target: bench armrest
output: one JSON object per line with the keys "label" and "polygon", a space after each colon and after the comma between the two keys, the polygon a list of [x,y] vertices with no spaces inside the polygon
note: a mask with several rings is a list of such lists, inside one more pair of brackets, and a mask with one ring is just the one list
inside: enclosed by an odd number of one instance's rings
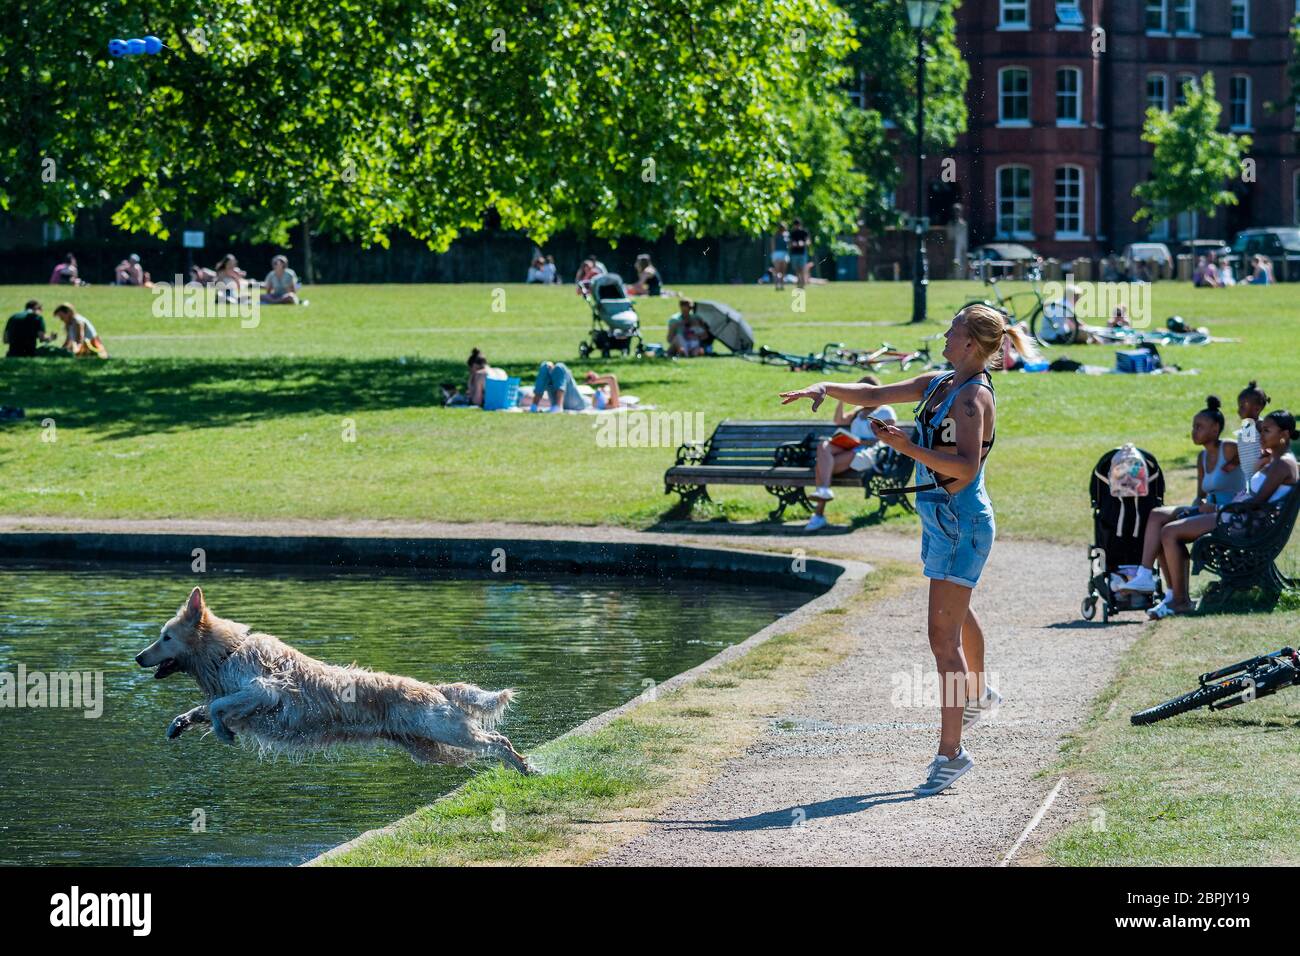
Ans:
{"label": "bench armrest", "polygon": [[679,446],[677,450],[675,465],[698,464],[702,463],[707,455],[707,442],[688,442]]}

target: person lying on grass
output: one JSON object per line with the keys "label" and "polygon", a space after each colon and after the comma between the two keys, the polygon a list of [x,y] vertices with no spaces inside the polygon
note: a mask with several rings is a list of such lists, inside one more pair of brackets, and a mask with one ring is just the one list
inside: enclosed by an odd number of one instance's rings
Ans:
{"label": "person lying on grass", "polygon": [[62,347],[75,357],[95,356],[101,358],[107,358],[108,354],[93,324],[88,319],[76,312],[75,308],[70,303],[63,303],[56,307],[53,314],[62,321],[65,329],[65,338]]}
{"label": "person lying on grass", "polygon": [[[1287,495],[1293,491],[1300,473],[1296,460],[1290,451],[1290,444],[1298,435],[1294,416],[1280,409],[1261,419],[1259,426],[1260,444],[1269,454],[1270,465],[1258,471],[1249,479],[1245,489],[1227,506],[1206,503],[1199,505],[1195,514],[1166,522],[1160,532],[1160,558],[1173,593],[1171,599],[1152,608],[1147,614],[1154,619],[1191,611],[1196,607],[1189,599],[1189,555],[1186,545],[1230,520],[1223,508],[1246,513],[1278,509]],[[1117,590],[1153,591],[1155,586],[1151,569],[1144,557],[1144,565],[1133,579],[1120,586]]]}
{"label": "person lying on grass", "polygon": [[[860,475],[874,466],[877,439],[870,423],[871,419],[893,423],[897,421],[897,416],[890,405],[860,407],[854,412],[846,413],[844,402],[839,400],[836,406],[833,420],[836,425],[846,429],[862,443],[852,448],[846,448],[828,439],[821,442],[816,452],[815,479],[815,490],[812,496],[816,503],[814,513],[804,530],[811,533],[827,526],[824,514],[827,503],[835,497],[830,485],[833,476],[851,470]],[[869,374],[859,379],[859,383],[878,386],[882,383],[876,376]]]}
{"label": "person lying on grass", "polygon": [[[1117,590],[1154,593],[1158,586],[1153,571],[1155,560],[1161,551],[1162,531],[1167,524],[1200,514],[1202,505],[1222,506],[1232,502],[1245,486],[1246,478],[1241,469],[1235,441],[1221,439],[1225,423],[1219,397],[1210,394],[1206,401],[1206,407],[1195,415],[1192,422],[1191,437],[1194,444],[1201,447],[1197,462],[1197,496],[1191,505],[1159,507],[1151,511],[1146,524],[1141,564],[1136,574]],[[1163,566],[1168,590],[1165,603],[1172,601],[1173,591],[1168,567]]]}
{"label": "person lying on grass", "polygon": [[[540,412],[543,398],[549,403],[548,411],[554,413],[564,411],[583,411],[588,407],[586,398],[582,395],[571,372],[565,363],[543,362],[539,367],[529,406],[530,412]],[[601,375],[589,370],[585,377],[586,384],[593,389],[592,406],[597,409],[618,408],[620,404],[620,391],[617,377],[611,374]]]}

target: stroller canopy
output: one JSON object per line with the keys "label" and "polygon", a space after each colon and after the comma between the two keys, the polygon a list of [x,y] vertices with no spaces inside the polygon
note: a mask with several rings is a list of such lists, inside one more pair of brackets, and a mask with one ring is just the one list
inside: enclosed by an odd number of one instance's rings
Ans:
{"label": "stroller canopy", "polygon": [[752,330],[737,311],[728,305],[712,301],[696,301],[695,313],[698,318],[709,330],[714,339],[723,343],[733,352],[744,354],[753,350],[754,338]]}
{"label": "stroller canopy", "polygon": [[628,294],[622,279],[617,273],[605,273],[589,279],[589,287],[592,295],[598,302],[612,299],[628,299]]}

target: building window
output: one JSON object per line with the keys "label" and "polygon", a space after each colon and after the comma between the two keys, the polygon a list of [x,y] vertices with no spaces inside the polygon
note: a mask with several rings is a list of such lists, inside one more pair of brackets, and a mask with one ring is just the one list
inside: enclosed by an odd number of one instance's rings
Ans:
{"label": "building window", "polygon": [[999,70],[999,122],[1003,124],[1015,124],[1028,125],[1030,120],[1030,95],[1029,91],[1030,77],[1029,70],[1021,67],[1008,67]]}
{"label": "building window", "polygon": [[1085,24],[1085,19],[1079,4],[1079,0],[1058,0],[1055,5],[1058,29],[1081,30]]}
{"label": "building window", "polygon": [[997,169],[997,231],[999,238],[1032,239],[1032,199],[1031,170],[1025,166],[1005,166]]}
{"label": "building window", "polygon": [[1146,84],[1147,102],[1148,108],[1155,108],[1164,112],[1168,109],[1167,86],[1167,78],[1165,74],[1153,73],[1147,75]]}
{"label": "building window", "polygon": [[1167,32],[1168,27],[1167,14],[1167,6],[1168,0],[1146,0],[1145,27],[1148,32],[1162,33]]}
{"label": "building window", "polygon": [[1192,74],[1184,73],[1177,76],[1175,91],[1175,106],[1182,106],[1186,104],[1187,100],[1187,87],[1196,83],[1196,77]]}
{"label": "building window", "polygon": [[1029,29],[1029,0],[1000,0],[1000,16],[999,29]]}
{"label": "building window", "polygon": [[1058,125],[1070,125],[1079,124],[1082,118],[1081,97],[1082,74],[1078,68],[1069,67],[1056,70],[1056,118]]}
{"label": "building window", "polygon": [[1056,169],[1055,184],[1055,211],[1056,233],[1058,238],[1083,238],[1083,227],[1083,170],[1076,166],[1063,166]]}
{"label": "building window", "polygon": [[1250,36],[1250,5],[1249,0],[1232,0],[1231,15],[1231,27],[1233,36]]}
{"label": "building window", "polygon": [[1300,226],[1300,169],[1293,174],[1293,224]]}
{"label": "building window", "polygon": [[1190,33],[1195,31],[1195,0],[1173,0],[1173,27],[1175,33]]}
{"label": "building window", "polygon": [[1240,130],[1249,129],[1251,125],[1251,78],[1246,75],[1234,75],[1230,82],[1230,122],[1231,128]]}

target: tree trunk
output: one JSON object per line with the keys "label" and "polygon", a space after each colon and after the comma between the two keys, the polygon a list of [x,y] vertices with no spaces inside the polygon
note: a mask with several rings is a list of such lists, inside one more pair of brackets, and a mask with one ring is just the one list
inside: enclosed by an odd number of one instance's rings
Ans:
{"label": "tree trunk", "polygon": [[304,283],[308,285],[316,284],[312,254],[311,237],[309,218],[304,216],[302,223],[303,271]]}

